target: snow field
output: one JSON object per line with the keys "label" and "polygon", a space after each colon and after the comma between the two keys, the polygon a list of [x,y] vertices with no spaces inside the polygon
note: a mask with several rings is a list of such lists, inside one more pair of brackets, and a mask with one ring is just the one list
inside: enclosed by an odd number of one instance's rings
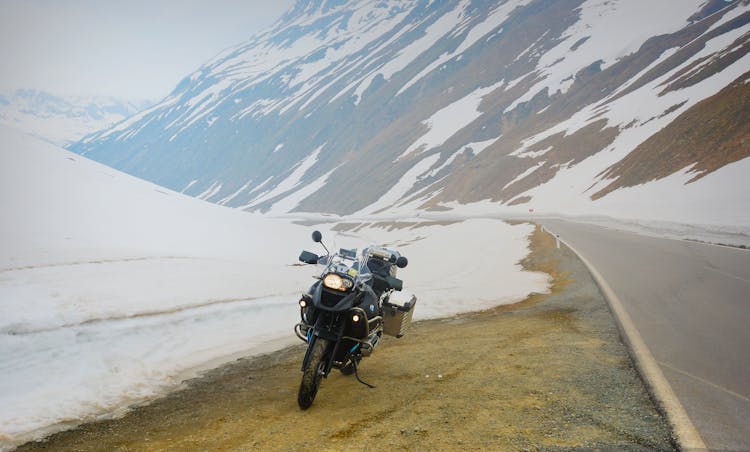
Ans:
{"label": "snow field", "polygon": [[519,263],[528,253],[528,237],[534,229],[530,224],[512,226],[499,220],[477,218],[446,225],[418,226],[409,229],[389,231],[384,227],[368,227],[356,232],[367,243],[390,244],[409,259],[409,267],[399,270],[399,277],[404,280],[405,292],[417,294],[418,302],[413,318],[420,319],[444,317],[463,312],[480,310],[499,305],[517,302],[524,298],[531,292],[545,293],[548,288],[548,274],[523,271]]}

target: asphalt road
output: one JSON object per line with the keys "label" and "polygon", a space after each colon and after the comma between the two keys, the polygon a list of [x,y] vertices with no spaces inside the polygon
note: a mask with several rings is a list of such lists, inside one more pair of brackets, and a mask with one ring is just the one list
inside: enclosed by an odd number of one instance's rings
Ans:
{"label": "asphalt road", "polygon": [[682,405],[708,447],[719,450],[750,450],[750,251],[685,241],[650,237],[596,226],[556,220],[543,220],[542,224],[577,249],[601,274],[619,298]]}

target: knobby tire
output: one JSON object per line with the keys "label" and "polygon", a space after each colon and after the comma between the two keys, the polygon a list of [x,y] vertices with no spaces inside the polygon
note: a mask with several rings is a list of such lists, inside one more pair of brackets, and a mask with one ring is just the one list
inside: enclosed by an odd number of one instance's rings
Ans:
{"label": "knobby tire", "polygon": [[308,364],[303,371],[303,375],[298,394],[298,403],[301,409],[305,410],[311,406],[316,396],[322,377],[321,366],[328,345],[328,341],[319,337],[312,346],[313,347]]}

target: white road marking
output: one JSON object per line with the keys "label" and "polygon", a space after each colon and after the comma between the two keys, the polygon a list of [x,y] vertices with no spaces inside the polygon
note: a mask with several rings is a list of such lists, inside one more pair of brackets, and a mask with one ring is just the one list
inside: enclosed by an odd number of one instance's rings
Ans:
{"label": "white road marking", "polygon": [[704,268],[734,279],[736,279],[744,282],[750,284],[750,280],[735,275],[709,266],[705,266]]}
{"label": "white road marking", "polygon": [[661,361],[657,361],[659,365],[660,365],[675,372],[691,378],[703,383],[728,394],[750,403],[750,398],[744,396],[729,389],[723,387],[705,379],[680,369]]}

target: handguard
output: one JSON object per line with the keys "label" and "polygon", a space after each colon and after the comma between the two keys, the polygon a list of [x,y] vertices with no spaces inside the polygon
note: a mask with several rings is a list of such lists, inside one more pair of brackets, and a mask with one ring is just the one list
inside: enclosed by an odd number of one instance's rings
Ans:
{"label": "handguard", "polygon": [[403,281],[397,278],[391,276],[387,276],[385,279],[389,286],[395,290],[400,292],[403,288]]}

